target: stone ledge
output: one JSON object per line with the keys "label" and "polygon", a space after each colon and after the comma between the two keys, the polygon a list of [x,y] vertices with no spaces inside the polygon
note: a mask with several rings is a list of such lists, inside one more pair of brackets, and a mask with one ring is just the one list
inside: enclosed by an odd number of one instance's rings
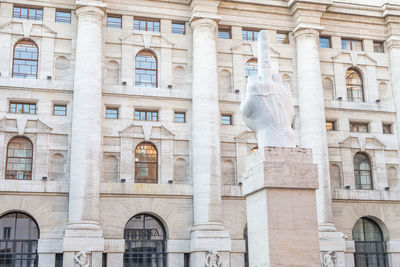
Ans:
{"label": "stone ledge", "polygon": [[400,201],[400,191],[395,191],[391,189],[389,191],[383,190],[369,190],[339,189],[333,189],[332,192],[332,200],[351,200],[374,201]]}

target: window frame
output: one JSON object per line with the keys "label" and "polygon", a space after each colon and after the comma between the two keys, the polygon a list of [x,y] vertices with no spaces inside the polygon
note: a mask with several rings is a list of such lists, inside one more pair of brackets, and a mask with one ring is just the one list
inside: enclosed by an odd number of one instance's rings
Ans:
{"label": "window frame", "polygon": [[[106,106],[105,119],[119,119],[119,108],[117,107],[112,107]],[[108,113],[109,109],[110,110],[116,110],[116,118],[110,117],[107,116],[111,113]]]}
{"label": "window frame", "polygon": [[[232,39],[232,34],[231,27],[229,26],[219,26],[218,29],[218,39]],[[221,32],[228,33],[229,35],[229,37],[227,38],[220,37],[219,33]]]}
{"label": "window frame", "polygon": [[[350,132],[365,133],[369,133],[370,131],[369,126],[369,122],[362,122],[354,121],[350,121]],[[365,132],[359,131],[360,126],[366,126],[367,131]],[[353,130],[353,125],[356,125],[357,131],[353,131],[352,128]]]}
{"label": "window frame", "polygon": [[[393,124],[391,123],[382,123],[382,133],[385,134],[393,134]],[[389,127],[389,132],[385,132],[385,128],[388,127]]]}
{"label": "window frame", "polygon": [[[354,155],[353,160],[353,166],[355,182],[355,186],[356,190],[373,190],[374,188],[374,184],[372,172],[372,162],[370,158],[366,153],[358,152]],[[369,170],[361,169],[356,169],[356,157],[357,155],[361,155],[368,159],[369,166]],[[370,184],[363,184],[359,183],[361,180],[361,172],[366,172],[368,171],[369,172]],[[366,185],[368,185],[371,187],[369,188],[363,188],[361,187]],[[358,176],[357,177],[356,172],[358,172]]]}
{"label": "window frame", "polygon": [[[341,40],[342,50],[353,51],[364,51],[364,46],[362,40],[358,39],[345,38],[341,38]],[[350,41],[350,49],[344,49],[343,46],[343,41]],[[353,47],[354,43],[355,43],[358,42],[361,44],[361,50],[357,50],[357,45],[355,48]]]}
{"label": "window frame", "polygon": [[[71,24],[72,17],[72,13],[71,10],[65,9],[56,9],[55,14],[55,22],[58,23],[62,23]],[[67,21],[62,19],[57,21],[57,13],[59,12],[64,13],[68,13],[69,15],[69,20]]]}
{"label": "window frame", "polygon": [[[373,41],[374,54],[375,53],[385,53],[385,49],[384,42],[380,41]],[[376,45],[380,45],[378,46],[383,50],[379,51],[378,50],[380,49],[376,49]]]}
{"label": "window frame", "polygon": [[[156,32],[161,32],[161,24],[160,19],[153,18],[135,17],[134,16],[133,23],[133,29],[137,31],[141,31]],[[149,22],[157,22],[158,24],[158,31],[154,31],[154,23],[153,26],[153,30],[149,30],[148,23]],[[146,22],[145,25],[146,26],[144,30],[142,28],[141,30],[140,23],[141,21],[145,21]],[[135,26],[135,21],[139,21],[139,29],[136,29]]]}
{"label": "window frame", "polygon": [[[185,35],[186,33],[186,22],[182,21],[172,21],[171,24],[171,33],[174,34],[181,35]],[[174,24],[177,25],[183,25],[183,32],[174,32],[173,24],[174,26]]]}
{"label": "window frame", "polygon": [[[290,44],[289,33],[290,32],[282,31],[277,31],[276,36],[276,40],[278,43],[279,44],[286,44],[286,45]],[[284,35],[287,37],[281,41],[278,37],[280,35]]]}
{"label": "window frame", "polygon": [[[134,155],[135,160],[134,161],[134,182],[137,183],[143,183],[158,184],[159,178],[158,170],[159,164],[159,153],[155,144],[152,143],[147,141],[143,141],[138,144],[135,148]],[[142,161],[136,160],[138,148],[142,145],[149,145],[153,147],[155,151],[156,155],[156,160],[154,161]],[[146,179],[142,179],[137,177],[138,167],[139,169],[138,165],[142,163],[147,164],[154,165],[155,171],[155,176],[157,177],[151,177]]]}
{"label": "window frame", "polygon": [[[233,125],[233,118],[232,114],[225,113],[221,113],[220,120],[220,124],[223,125]],[[223,117],[229,117],[229,124],[227,124],[223,123],[224,119],[223,121]]]}
{"label": "window frame", "polygon": [[[20,44],[31,44],[35,46],[36,47],[37,59],[35,60],[31,59],[17,58],[17,60],[37,61],[36,62],[36,74],[35,79],[39,78],[38,77],[39,67],[39,48],[37,44],[33,41],[29,39],[25,39],[25,38],[16,42],[13,49],[13,55],[12,72],[12,76],[14,79],[14,70],[15,62],[16,58],[15,57],[16,47]],[[26,75],[24,72],[24,77],[15,77],[17,78],[21,78],[26,79]],[[18,73],[16,74],[20,74],[22,73]],[[27,74],[30,75],[32,74]],[[29,80],[29,77],[28,78]]]}
{"label": "window frame", "polygon": [[[139,109],[135,109],[134,114],[134,119],[136,120],[145,121],[159,121],[159,111],[157,110],[151,110]],[[142,113],[145,113],[145,117],[146,119],[144,120],[140,119]],[[153,113],[156,113],[157,115],[157,119],[155,120],[153,120]],[[148,113],[152,113],[150,114],[151,118],[150,120],[147,120],[148,114]],[[140,116],[138,120],[138,117],[137,119],[136,112],[139,112],[139,116]]]}
{"label": "window frame", "polygon": [[[5,168],[5,179],[8,180],[19,180],[17,181],[24,180],[32,180],[33,171],[34,155],[34,146],[31,140],[28,138],[24,136],[17,136],[19,135],[12,137],[8,142],[7,144]],[[24,172],[24,177],[23,179],[13,178],[9,178],[8,171],[8,164],[9,158],[26,159],[24,160],[29,159],[31,160],[30,165],[30,174],[28,173],[29,175],[25,174],[27,173],[26,169]],[[14,139],[24,139],[28,142],[30,143],[31,147],[32,154],[31,157],[10,157],[9,154],[9,147],[11,143]],[[28,177],[28,178],[25,177],[29,176]]]}
{"label": "window frame", "polygon": [[[67,105],[65,104],[53,104],[53,114],[51,115],[58,116],[67,116]],[[56,107],[65,107],[65,113],[64,115],[60,115],[55,113],[56,111]]]}
{"label": "window frame", "polygon": [[[186,112],[176,111],[174,113],[174,122],[177,123],[186,123]],[[183,114],[183,121],[177,121],[176,119],[176,115],[178,114]]]}
{"label": "window frame", "polygon": [[[106,27],[109,28],[118,29],[122,29],[122,15],[114,14],[107,14],[107,23]],[[120,22],[119,27],[111,26],[109,25],[115,25],[112,23],[110,24],[108,18],[119,18],[120,20]]]}
{"label": "window frame", "polygon": [[[358,98],[353,98],[355,97],[349,98],[349,90],[348,86],[356,86],[361,88],[362,97],[361,102],[365,102],[364,82],[363,77],[363,76],[359,70],[355,68],[348,68],[346,71],[345,76],[346,82],[346,86],[347,100],[351,102],[360,102],[358,101],[354,101],[360,99]],[[348,84],[347,81],[348,77],[347,79],[348,73],[349,71],[353,71],[358,75],[360,82],[360,84]]]}
{"label": "window frame", "polygon": [[[323,48],[332,48],[331,37],[325,36],[320,36],[319,39],[319,44],[320,46],[318,47]],[[321,44],[321,39],[327,39],[328,41],[328,46],[330,47],[322,47]]]}
{"label": "window frame", "polygon": [[[337,131],[337,124],[336,120],[326,120],[326,130],[327,132],[330,131]],[[332,129],[330,130],[328,130],[328,125],[327,125],[328,123],[332,123]]]}
{"label": "window frame", "polygon": [[[156,54],[151,51],[147,50],[142,50],[138,52],[135,57],[135,86],[147,88],[154,88],[158,88],[158,62]],[[142,84],[148,84],[153,85],[153,83],[142,83],[141,81],[140,85],[137,84],[136,73],[137,70],[148,71],[155,71],[155,77],[156,83],[155,81],[154,87],[152,86],[142,86]],[[150,55],[154,58],[155,62],[155,69],[139,68],[136,67],[138,55],[139,56],[141,55],[146,56],[150,56]]]}
{"label": "window frame", "polygon": [[[248,28],[242,28],[242,40],[249,41],[257,41],[258,39],[258,35],[261,30],[262,29]],[[252,39],[249,39],[247,38],[248,34],[246,34],[246,39],[243,39],[243,33],[245,32],[252,32]],[[255,34],[256,33],[258,34]]]}
{"label": "window frame", "polygon": [[[23,102],[13,101],[9,101],[9,109],[8,113],[17,114],[28,114],[33,115],[37,114],[37,104],[34,102]],[[30,105],[29,106],[29,111],[31,111],[31,106],[34,106],[35,108],[35,112],[33,113],[27,113],[23,112],[21,113],[17,112],[17,105],[16,108],[16,112],[12,112],[11,110],[11,106],[12,104],[19,105],[23,105],[22,107],[22,111],[24,109],[24,105]]]}
{"label": "window frame", "polygon": [[[43,7],[38,6],[22,5],[15,5],[15,4],[13,5],[12,18],[20,19],[35,20],[39,21],[43,21]],[[25,18],[21,17],[17,17],[16,18],[14,9],[16,8],[22,8],[27,9],[27,17]],[[30,18],[29,13],[30,13],[29,10],[31,10],[34,9],[35,11],[35,18]],[[38,20],[37,17],[37,10],[41,10],[41,16]],[[20,14],[22,13],[20,12],[19,12]]]}

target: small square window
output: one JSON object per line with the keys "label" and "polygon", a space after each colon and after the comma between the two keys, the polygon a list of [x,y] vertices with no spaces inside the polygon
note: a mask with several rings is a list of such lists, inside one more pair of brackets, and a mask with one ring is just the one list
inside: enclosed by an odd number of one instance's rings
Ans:
{"label": "small square window", "polygon": [[321,37],[319,38],[320,42],[320,47],[323,48],[331,48],[331,41],[330,37]]}
{"label": "small square window", "polygon": [[288,32],[278,32],[277,35],[277,42],[281,44],[289,44],[289,36]]}
{"label": "small square window", "polygon": [[224,125],[232,125],[232,115],[228,115],[224,114],[222,115],[221,116],[221,124]]}
{"label": "small square window", "polygon": [[382,125],[383,129],[383,134],[392,134],[392,125],[390,124],[384,124]]}
{"label": "small square window", "polygon": [[368,133],[369,131],[369,127],[368,123],[351,122],[350,125],[350,130],[351,132],[355,132]]}
{"label": "small square window", "polygon": [[106,108],[106,118],[109,119],[118,119],[118,108]]}
{"label": "small square window", "polygon": [[231,39],[231,28],[229,27],[219,27],[218,30],[218,38],[223,39]]}
{"label": "small square window", "polygon": [[122,28],[122,17],[117,15],[107,15],[107,27],[110,28]]}
{"label": "small square window", "polygon": [[384,53],[384,46],[383,42],[379,42],[375,41],[373,43],[374,48],[374,52],[377,53]]}
{"label": "small square window", "polygon": [[326,131],[335,131],[336,129],[336,122],[334,121],[326,121]]}
{"label": "small square window", "polygon": [[185,22],[172,22],[172,33],[177,34],[179,34],[184,35],[185,33]]}
{"label": "small square window", "polygon": [[174,122],[184,123],[185,121],[185,113],[183,112],[175,112],[174,115]]}
{"label": "small square window", "polygon": [[53,115],[62,116],[66,116],[67,112],[67,106],[65,105],[54,105],[53,110]]}
{"label": "small square window", "polygon": [[71,24],[71,11],[61,10],[56,10],[56,14],[55,19],[56,22],[65,23]]}

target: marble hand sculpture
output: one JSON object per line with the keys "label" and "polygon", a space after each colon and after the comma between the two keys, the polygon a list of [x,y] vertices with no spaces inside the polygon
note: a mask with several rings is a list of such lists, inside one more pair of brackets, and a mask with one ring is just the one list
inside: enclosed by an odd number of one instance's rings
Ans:
{"label": "marble hand sculpture", "polygon": [[268,147],[296,147],[295,135],[291,125],[294,117],[294,113],[290,89],[282,83],[278,74],[272,76],[269,49],[269,43],[267,39],[267,31],[263,30],[258,34],[258,75],[253,75],[248,78],[246,91],[242,98],[242,102],[240,108],[242,115],[244,121],[250,129],[256,133],[259,148]]}

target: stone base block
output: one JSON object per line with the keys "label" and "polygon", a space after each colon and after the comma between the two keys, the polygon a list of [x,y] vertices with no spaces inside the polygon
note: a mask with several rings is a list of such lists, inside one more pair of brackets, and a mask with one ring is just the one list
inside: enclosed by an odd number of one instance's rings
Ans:
{"label": "stone base block", "polygon": [[316,197],[315,191],[318,187],[318,177],[317,166],[313,164],[311,150],[307,149],[287,148],[266,148],[250,155],[246,163],[246,176],[243,182],[243,193],[246,197],[247,209],[249,256],[249,266],[265,267],[270,266],[292,266],[317,267],[321,266],[317,216]]}

